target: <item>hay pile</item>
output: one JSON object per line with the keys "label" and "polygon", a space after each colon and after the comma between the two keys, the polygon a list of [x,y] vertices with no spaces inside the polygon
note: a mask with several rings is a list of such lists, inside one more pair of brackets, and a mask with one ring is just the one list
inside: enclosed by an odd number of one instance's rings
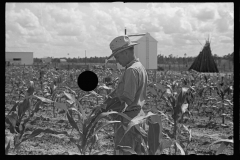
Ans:
{"label": "hay pile", "polygon": [[215,62],[212,55],[210,46],[210,42],[211,41],[207,40],[205,45],[204,46],[202,50],[193,63],[189,69],[190,70],[192,69],[199,72],[207,72],[216,73],[216,72],[218,73],[219,71]]}

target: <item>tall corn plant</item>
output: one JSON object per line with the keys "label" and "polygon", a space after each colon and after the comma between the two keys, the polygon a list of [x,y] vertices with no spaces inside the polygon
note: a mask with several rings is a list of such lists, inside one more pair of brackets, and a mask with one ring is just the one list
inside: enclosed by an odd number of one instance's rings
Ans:
{"label": "tall corn plant", "polygon": [[[34,96],[33,94],[34,90],[34,86],[33,82],[30,82],[30,85],[26,93],[24,100],[16,103],[9,112],[7,116],[5,118],[5,123],[9,125],[10,133],[15,134],[14,139],[14,150],[19,150],[20,146],[23,142],[36,136],[43,132],[44,133],[63,134],[67,134],[67,132],[60,132],[54,131],[50,129],[44,129],[38,128],[31,132],[32,133],[26,132],[26,128],[28,127],[28,124],[33,117],[35,112],[36,114],[40,109],[41,104],[42,106],[42,101],[40,100],[36,101],[36,103],[32,105]],[[5,154],[9,153],[8,152],[9,147],[5,147]],[[28,111],[28,117],[26,113],[26,112]],[[46,99],[41,99],[44,101]]]}
{"label": "tall corn plant", "polygon": [[182,120],[185,113],[191,113],[187,111],[188,105],[189,104],[184,103],[185,99],[189,102],[187,103],[192,103],[193,99],[192,95],[193,97],[192,91],[195,89],[191,88],[190,89],[185,87],[181,88],[181,91],[178,95],[176,91],[179,85],[179,81],[173,81],[171,84],[171,81],[164,85],[168,86],[166,87],[161,84],[150,84],[148,89],[153,96],[157,99],[166,101],[167,107],[171,108],[173,114],[172,115],[173,123],[168,116],[163,113],[157,105],[157,103],[156,102],[156,106],[152,108],[153,113],[154,112],[161,113],[159,114],[165,117],[165,118],[169,123],[174,125],[174,132],[173,134],[167,133],[169,134],[160,133],[166,136],[171,142],[169,145],[169,141],[167,141],[163,139],[160,140],[160,144],[159,148],[160,154],[167,146],[171,146],[173,143],[175,147],[175,155],[178,147],[179,150],[180,148],[181,154],[185,154],[185,152],[179,144],[180,143],[178,139],[178,138],[180,134],[180,129],[182,129],[188,132],[190,137],[188,143],[190,143],[191,139],[191,130],[189,129],[185,126],[180,124]]}
{"label": "tall corn plant", "polygon": [[[105,103],[101,105],[96,106],[91,112],[89,115],[85,115],[85,118],[83,118],[83,115],[75,109],[71,107],[67,109],[67,117],[71,125],[79,134],[79,139],[75,140],[77,139],[70,138],[71,142],[73,142],[78,148],[80,153],[82,154],[86,154],[88,149],[90,155],[93,146],[97,141],[97,136],[96,136],[99,130],[110,124],[116,123],[120,123],[120,121],[109,121],[108,118],[107,117],[112,114],[116,114],[125,118],[130,121],[133,120],[134,124],[133,124],[127,128],[125,133],[127,133],[129,129],[133,126],[135,126],[138,132],[142,135],[145,142],[147,142],[147,134],[144,130],[143,128],[138,125],[140,121],[132,119],[126,115],[126,114],[114,111],[111,111],[110,107],[114,104],[113,102],[110,106],[108,101],[105,101]],[[152,124],[151,126],[150,124],[149,129],[151,132],[149,138],[151,142],[150,149],[154,148],[152,152],[150,153],[155,153],[154,149],[158,148],[151,143],[155,140],[156,140],[156,133],[155,134]],[[115,146],[116,149],[125,150],[123,151],[128,151],[131,153],[136,153],[131,149],[126,147],[120,146]],[[78,121],[74,121],[73,114],[72,110],[78,113]],[[160,129],[163,127],[159,126],[158,127],[158,133],[161,133]],[[95,97],[99,95],[93,92],[92,93]],[[151,122],[153,123],[158,120],[152,120]],[[141,118],[146,118],[152,115],[150,115]],[[103,119],[107,119],[108,121],[102,121]],[[93,153],[96,154],[101,154],[99,153]],[[155,139],[150,139],[154,137]],[[161,124],[160,121],[159,124]]]}
{"label": "tall corn plant", "polygon": [[[225,123],[225,115],[226,117],[225,110],[225,106],[231,104],[229,105],[234,105],[231,102],[231,100],[227,99],[226,96],[227,93],[232,92],[232,87],[227,85],[224,85],[223,83],[214,88],[218,91],[217,92],[218,95],[221,99],[220,104],[221,102],[221,108],[222,124],[224,127]],[[226,102],[229,104],[224,103]]]}
{"label": "tall corn plant", "polygon": [[[85,115],[84,111],[82,109],[82,113],[81,113],[76,109],[72,107],[68,108],[67,113],[67,117],[69,122],[73,128],[74,129],[76,129],[79,134],[79,139],[75,140],[72,138],[70,138],[70,141],[75,144],[78,148],[80,153],[84,155],[87,153],[87,149],[89,149],[89,154],[91,154],[91,151],[93,146],[97,141],[97,136],[96,136],[99,130],[110,124],[117,123],[121,122],[119,121],[112,121],[102,122],[101,120],[107,116],[111,114],[113,114],[116,112],[100,112],[102,111],[100,110],[104,108],[104,104],[93,109],[91,113],[89,115]],[[73,116],[73,112],[71,111],[73,111],[77,112],[78,116],[78,121],[75,121]],[[97,93],[91,93],[98,97]],[[75,101],[78,105],[80,105],[78,101]],[[74,100],[74,98],[69,96],[69,98],[71,98]]]}

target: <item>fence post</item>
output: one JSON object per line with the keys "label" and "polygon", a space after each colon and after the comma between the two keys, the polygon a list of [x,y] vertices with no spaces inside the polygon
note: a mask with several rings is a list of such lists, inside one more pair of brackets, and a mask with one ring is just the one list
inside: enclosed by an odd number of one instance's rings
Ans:
{"label": "fence post", "polygon": [[155,69],[154,72],[154,82],[157,83],[157,69]]}

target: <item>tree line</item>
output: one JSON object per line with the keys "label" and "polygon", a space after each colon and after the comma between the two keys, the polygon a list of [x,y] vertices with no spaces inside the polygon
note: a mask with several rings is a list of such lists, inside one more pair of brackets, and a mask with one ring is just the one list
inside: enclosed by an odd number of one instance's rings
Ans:
{"label": "tree line", "polygon": [[[169,56],[165,56],[160,54],[157,56],[158,64],[186,64],[188,62],[193,62],[197,56],[193,57],[189,56],[188,58],[186,53],[185,52],[184,57],[173,56],[171,53]],[[234,57],[234,53],[230,53],[228,54],[223,56],[219,56],[216,54],[213,55],[214,60],[216,61],[224,59],[233,62]]]}
{"label": "tree line", "polygon": [[[193,57],[189,56],[187,58],[187,54],[185,52],[184,57],[173,56],[171,53],[169,56],[165,56],[160,54],[157,56],[157,60],[158,64],[185,64],[188,62],[193,62],[196,57],[197,56]],[[51,57],[53,63],[60,63],[60,59],[67,59],[65,60],[69,63],[105,63],[105,59],[108,57],[98,57],[94,56],[96,57],[84,58],[65,58],[67,57],[59,58],[55,58]],[[219,56],[215,54],[214,53],[213,57],[215,61],[223,59],[230,60],[232,63],[233,61],[234,55],[233,53],[229,53],[229,54],[223,56]],[[42,61],[42,59],[40,58],[34,58],[34,62],[37,63],[41,63]]]}

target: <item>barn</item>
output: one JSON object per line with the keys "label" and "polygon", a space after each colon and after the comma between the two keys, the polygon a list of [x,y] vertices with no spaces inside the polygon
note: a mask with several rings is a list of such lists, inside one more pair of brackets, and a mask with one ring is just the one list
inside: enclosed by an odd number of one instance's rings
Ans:
{"label": "barn", "polygon": [[32,65],[33,63],[33,52],[5,52],[5,64],[9,63],[12,64],[28,65]]}
{"label": "barn", "polygon": [[[152,37],[149,33],[144,33],[146,34],[134,34],[128,35],[128,36],[132,42],[138,43],[139,44],[134,46],[134,51],[136,56],[147,70],[156,70],[157,68],[157,40]],[[119,64],[117,64],[117,68],[119,69],[123,69],[123,67]]]}

